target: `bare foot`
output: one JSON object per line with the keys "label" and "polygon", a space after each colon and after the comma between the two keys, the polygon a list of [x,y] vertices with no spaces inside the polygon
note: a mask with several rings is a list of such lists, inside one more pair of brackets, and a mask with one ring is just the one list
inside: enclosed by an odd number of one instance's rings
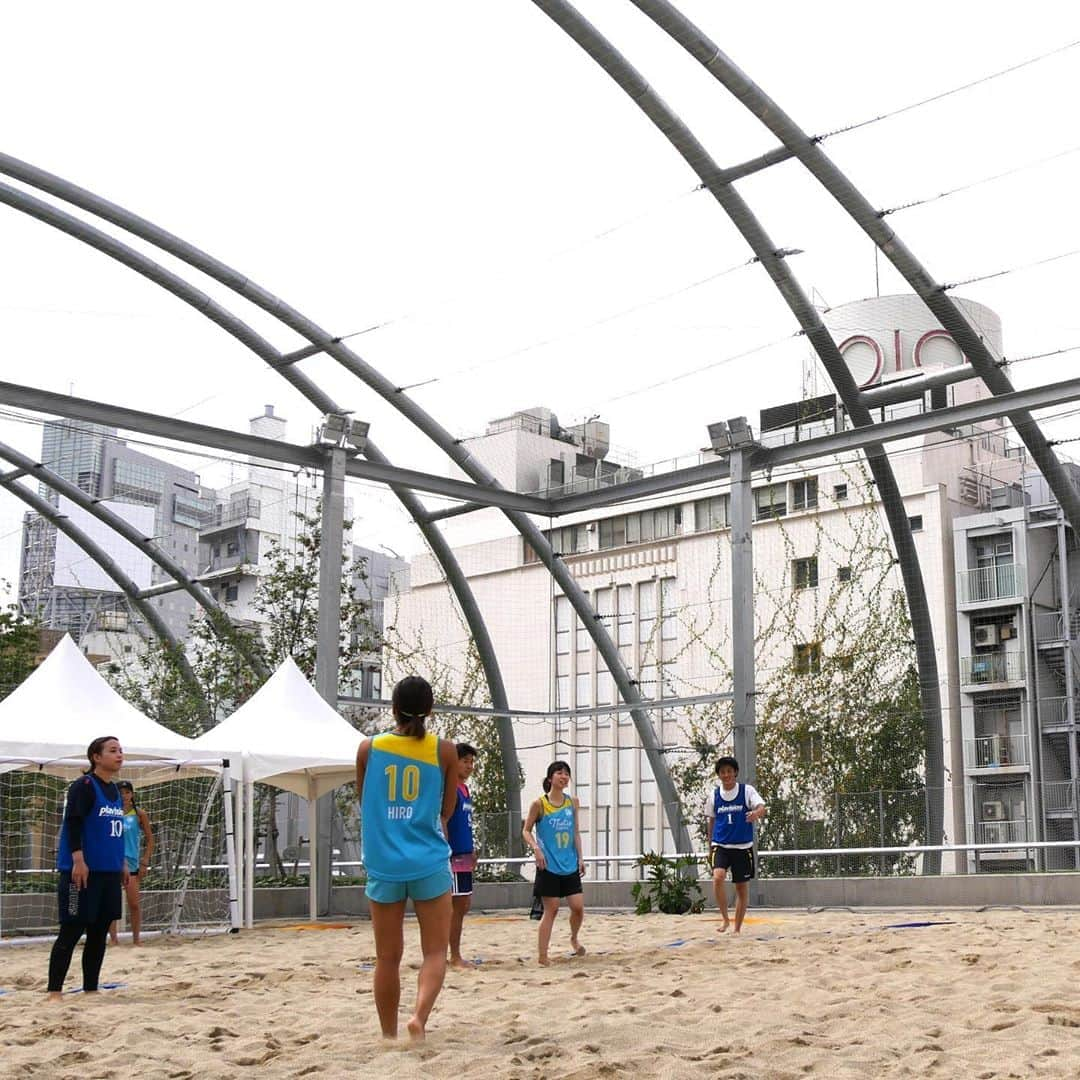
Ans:
{"label": "bare foot", "polygon": [[423,1041],[426,1036],[425,1025],[415,1015],[407,1022],[407,1028],[411,1040],[416,1041]]}
{"label": "bare foot", "polygon": [[63,997],[62,992],[47,992],[47,1002],[63,1002]]}
{"label": "bare foot", "polygon": [[719,929],[718,933],[724,933],[728,931],[730,924],[729,920],[725,919]]}
{"label": "bare foot", "polygon": [[397,1040],[397,1032],[396,1030],[392,1032],[382,1031],[382,1038],[385,1040]]}
{"label": "bare foot", "polygon": [[454,957],[449,962],[449,966],[456,969],[463,970],[475,970],[475,964],[461,957]]}
{"label": "bare foot", "polygon": [[110,946],[118,946],[120,940],[116,937],[112,937],[110,940]]}
{"label": "bare foot", "polygon": [[550,962],[547,955],[543,955],[538,958],[539,965],[544,966],[549,966]]}
{"label": "bare foot", "polygon": [[584,956],[586,953],[585,947],[579,943],[573,940],[571,940],[572,955],[576,957]]}

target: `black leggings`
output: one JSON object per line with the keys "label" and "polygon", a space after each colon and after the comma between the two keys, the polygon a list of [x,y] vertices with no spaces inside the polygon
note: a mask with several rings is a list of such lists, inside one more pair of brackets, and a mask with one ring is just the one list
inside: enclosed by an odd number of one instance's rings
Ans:
{"label": "black leggings", "polygon": [[61,992],[69,968],[75,947],[85,931],[86,937],[82,955],[83,989],[86,993],[98,991],[99,977],[106,949],[108,930],[112,919],[93,924],[71,923],[61,925],[59,934],[51,950],[48,977],[48,992]]}

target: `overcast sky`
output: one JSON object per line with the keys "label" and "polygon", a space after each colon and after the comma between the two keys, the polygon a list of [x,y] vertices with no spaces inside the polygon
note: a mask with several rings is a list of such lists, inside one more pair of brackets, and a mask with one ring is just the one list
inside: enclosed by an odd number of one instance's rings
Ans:
{"label": "overcast sky", "polygon": [[[249,3],[15,5],[5,10],[0,87],[6,106],[0,150],[62,175],[155,221],[243,272],[338,335],[385,323],[351,343],[398,385],[428,382],[411,393],[456,436],[479,434],[492,416],[546,404],[568,425],[599,413],[642,465],[698,448],[707,423],[799,397],[807,351],[793,319],[763,274],[736,232],[694,175],[624,94],[529,0],[426,0],[299,4]],[[1080,48],[1071,48],[990,82],[824,142],[826,150],[876,206],[891,207],[1028,165],[1012,175],[894,215],[889,221],[939,281],[953,282],[1079,250],[1080,126]],[[2,378],[241,430],[269,402],[289,420],[291,439],[305,442],[317,418],[312,407],[229,336],[147,281],[50,228],[0,206],[0,370]],[[748,5],[682,0],[681,7],[810,133],[824,133],[901,107],[1080,40],[1075,6],[1055,3],[841,3]],[[790,162],[739,184],[778,247],[803,249],[790,263],[805,288],[830,306],[875,293],[873,246],[798,166]],[[626,0],[582,0],[578,8],[615,42],[725,166],[769,150],[774,139]],[[958,289],[1000,313],[1009,358],[1080,345],[1080,258],[1072,257]],[[303,364],[344,405],[372,422],[372,437],[399,464],[445,473],[439,454],[379,399],[324,357]],[[392,496],[372,486],[351,485],[357,542],[415,552],[419,537]],[[0,492],[0,578],[16,578],[22,503]],[[1013,382],[1025,387],[1075,374],[1080,352],[1017,364]],[[303,342],[202,278],[197,283],[286,350]],[[0,439],[36,456],[41,425],[0,417]],[[182,458],[209,483],[227,482],[236,469],[196,456]],[[1072,416],[1047,426],[1058,439],[1080,435]],[[908,291],[884,264],[880,291]]]}

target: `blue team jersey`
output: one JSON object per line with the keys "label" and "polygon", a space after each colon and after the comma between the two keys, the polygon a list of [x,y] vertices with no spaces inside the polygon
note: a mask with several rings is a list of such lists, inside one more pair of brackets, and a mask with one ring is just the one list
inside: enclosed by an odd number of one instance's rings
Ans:
{"label": "blue team jersey", "polygon": [[139,866],[141,843],[141,825],[136,810],[125,814],[123,818],[124,840],[124,854],[129,870],[137,870]]}
{"label": "blue team jersey", "polygon": [[733,798],[728,800],[723,797],[722,788],[718,785],[714,790],[713,811],[715,819],[712,842],[721,846],[729,846],[751,844],[754,839],[753,824],[745,818],[751,808],[747,805],[745,785],[740,783]]}
{"label": "blue team jersey", "polygon": [[[124,815],[122,797],[114,784],[110,784],[111,792],[107,791],[105,784],[91,774],[86,774],[69,788],[69,804],[77,786],[86,784],[91,786],[94,796],[94,804],[82,823],[82,849],[84,861],[91,871],[121,872],[124,864]],[[66,812],[61,831],[56,867],[62,871],[71,871],[73,864],[69,835],[69,825]]]}
{"label": "blue team jersey", "polygon": [[553,805],[545,794],[540,798],[542,814],[536,825],[537,839],[543,852],[549,872],[560,875],[576,874],[580,868],[575,840],[575,816],[573,800],[564,794],[564,801],[557,807]]}
{"label": "blue team jersey", "polygon": [[452,855],[471,854],[474,850],[472,823],[473,808],[468,787],[462,783],[458,783],[457,788],[455,809],[447,824],[447,833]]}
{"label": "blue team jersey", "polygon": [[371,739],[363,785],[361,808],[363,862],[370,877],[390,881],[409,881],[428,876],[447,866],[450,852],[440,821],[444,786],[444,778],[439,759],[439,738],[430,733],[418,738],[385,732]]}

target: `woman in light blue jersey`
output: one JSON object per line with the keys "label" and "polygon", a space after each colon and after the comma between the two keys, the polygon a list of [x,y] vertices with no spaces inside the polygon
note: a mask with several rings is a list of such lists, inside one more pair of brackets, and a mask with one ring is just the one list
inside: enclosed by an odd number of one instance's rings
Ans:
{"label": "woman in light blue jersey", "polygon": [[542,899],[543,911],[538,930],[539,964],[547,966],[551,933],[558,912],[560,899],[566,897],[570,911],[570,937],[573,956],[585,955],[585,948],[579,943],[579,932],[584,918],[584,902],[581,878],[585,871],[581,845],[578,801],[565,793],[571,778],[570,766],[564,761],[555,761],[549,765],[544,783],[544,794],[531,805],[523,829],[523,838],[534,854],[536,862],[536,891]]}
{"label": "woman in light blue jersey", "polygon": [[[136,804],[133,785],[130,781],[120,781],[117,785],[123,800],[124,855],[128,871],[128,880],[125,886],[133,946],[140,946],[141,922],[141,910],[140,889],[145,877],[154,848],[154,836],[147,812]],[[110,926],[110,940],[113,945],[118,943],[119,919]]]}
{"label": "woman in light blue jersey", "polygon": [[397,1038],[405,901],[411,898],[420,928],[422,954],[415,1010],[407,1025],[411,1038],[424,1039],[427,1020],[444,981],[452,911],[450,853],[444,826],[456,807],[457,752],[454,743],[426,732],[425,721],[433,706],[433,690],[425,679],[413,675],[398,682],[391,697],[396,729],[365,740],[357,752],[357,788],[361,807],[362,855],[367,874],[366,892],[374,931],[376,954],[373,991],[383,1037]]}

